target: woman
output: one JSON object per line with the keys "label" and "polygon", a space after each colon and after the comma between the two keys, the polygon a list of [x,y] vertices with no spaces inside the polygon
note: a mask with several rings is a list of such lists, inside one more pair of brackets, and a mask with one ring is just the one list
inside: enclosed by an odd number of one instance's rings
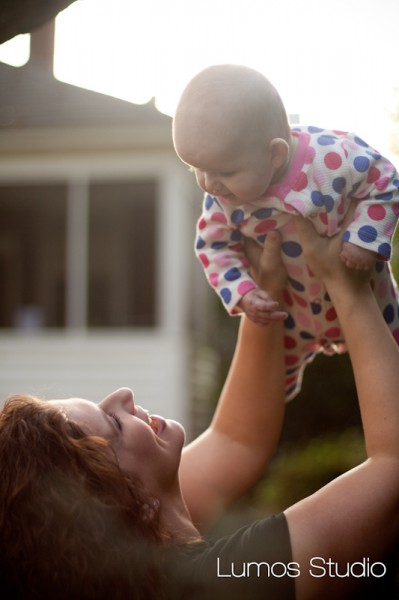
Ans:
{"label": "woman", "polygon": [[[308,223],[300,222],[302,241],[311,268],[324,282],[332,298],[344,330],[355,373],[368,456],[365,462],[276,517],[263,520],[211,545],[203,541],[198,528],[211,523],[232,500],[254,483],[262,472],[276,441],[284,413],[283,317],[276,305],[273,321],[264,329],[243,318],[232,366],[211,426],[182,452],[184,433],[180,424],[150,415],[136,404],[131,390],[119,389],[97,405],[78,398],[45,402],[26,397],[11,397],[0,415],[0,563],[9,597],[48,598],[243,598],[303,599],[348,597],[362,580],[357,571],[350,577],[339,577],[335,572],[364,559],[376,580],[384,571],[384,556],[398,537],[399,465],[399,407],[396,397],[399,381],[398,350],[378,310],[365,273],[349,273],[338,258],[340,239],[319,239]],[[259,264],[258,282],[277,300],[284,284],[279,256],[279,237],[270,234]]]}

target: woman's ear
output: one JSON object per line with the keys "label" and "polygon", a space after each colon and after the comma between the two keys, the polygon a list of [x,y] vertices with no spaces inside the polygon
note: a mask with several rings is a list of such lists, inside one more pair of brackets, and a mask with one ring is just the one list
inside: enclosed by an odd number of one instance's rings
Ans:
{"label": "woman's ear", "polygon": [[271,152],[271,160],[274,170],[278,170],[285,165],[289,155],[289,145],[284,139],[280,138],[273,138],[269,144],[269,148]]}

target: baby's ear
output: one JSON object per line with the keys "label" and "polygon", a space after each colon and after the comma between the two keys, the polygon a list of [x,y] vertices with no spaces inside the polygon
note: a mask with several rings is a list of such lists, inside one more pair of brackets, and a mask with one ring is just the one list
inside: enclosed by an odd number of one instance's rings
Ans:
{"label": "baby's ear", "polygon": [[289,145],[284,139],[280,138],[275,138],[270,141],[269,146],[271,153],[271,158],[273,169],[277,170],[283,166],[286,162],[289,154]]}

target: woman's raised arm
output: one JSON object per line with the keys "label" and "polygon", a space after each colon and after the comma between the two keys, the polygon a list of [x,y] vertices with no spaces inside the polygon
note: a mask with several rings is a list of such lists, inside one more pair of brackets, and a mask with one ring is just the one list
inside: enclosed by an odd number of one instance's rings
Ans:
{"label": "woman's raised arm", "polygon": [[301,565],[301,575],[296,581],[298,600],[314,598],[344,598],[349,596],[351,583],[358,583],[360,579],[329,576],[329,569],[322,571],[328,560],[341,574],[357,560],[382,560],[392,544],[398,540],[399,530],[399,350],[382,316],[370,286],[370,274],[346,269],[339,257],[340,236],[329,240],[318,236],[309,222],[302,221],[299,225],[304,250],[308,263],[317,276],[323,280],[332,299],[342,327],[352,362],[356,381],[368,458],[363,464],[338,478],[315,494],[286,510],[293,550],[293,559]]}
{"label": "woman's raised arm", "polygon": [[[209,427],[200,437],[185,448],[180,471],[182,490],[194,523],[200,526],[208,525],[222,513],[226,506],[256,482],[274,451],[280,434],[284,412],[283,320],[286,315],[279,311],[276,303],[275,321],[264,327],[255,324],[245,317],[241,320],[236,348],[230,370],[213,419]],[[258,282],[274,299],[279,300],[286,276],[280,257],[280,238],[278,234],[269,236],[259,263]]]}

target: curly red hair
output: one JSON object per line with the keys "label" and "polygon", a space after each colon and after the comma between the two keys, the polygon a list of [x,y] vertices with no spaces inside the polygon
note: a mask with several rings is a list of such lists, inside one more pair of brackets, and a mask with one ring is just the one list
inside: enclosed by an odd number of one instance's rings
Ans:
{"label": "curly red hair", "polygon": [[0,413],[0,566],[2,590],[8,589],[12,598],[92,599],[162,599],[162,579],[163,543],[166,534],[160,530],[158,518],[145,518],[152,501],[145,495],[139,483],[120,470],[111,446],[105,439],[88,435],[75,423],[67,419],[59,408],[45,401],[29,396],[11,396]]}

